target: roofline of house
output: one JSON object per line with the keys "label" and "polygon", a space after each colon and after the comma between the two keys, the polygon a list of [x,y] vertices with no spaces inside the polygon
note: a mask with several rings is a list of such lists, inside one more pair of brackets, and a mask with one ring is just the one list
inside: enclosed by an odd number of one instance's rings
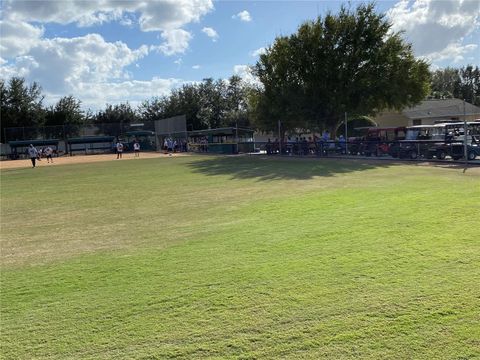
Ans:
{"label": "roofline of house", "polygon": [[448,117],[460,117],[474,115],[478,115],[480,118],[480,112],[476,113],[471,113],[451,114],[439,116],[437,115],[432,115],[416,117],[411,117],[407,115],[402,113],[402,115],[403,115],[410,119],[424,119],[429,118]]}

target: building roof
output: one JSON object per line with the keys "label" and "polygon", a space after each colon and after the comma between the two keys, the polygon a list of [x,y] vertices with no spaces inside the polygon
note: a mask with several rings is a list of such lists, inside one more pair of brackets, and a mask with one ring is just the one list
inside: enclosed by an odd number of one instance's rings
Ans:
{"label": "building roof", "polygon": [[[413,107],[407,108],[402,111],[403,115],[411,119],[428,118],[439,118],[443,117],[447,118],[454,117],[460,117],[464,115],[464,102],[460,99],[433,99],[422,101],[420,104]],[[480,107],[471,104],[465,101],[465,115],[478,115],[480,118]]]}

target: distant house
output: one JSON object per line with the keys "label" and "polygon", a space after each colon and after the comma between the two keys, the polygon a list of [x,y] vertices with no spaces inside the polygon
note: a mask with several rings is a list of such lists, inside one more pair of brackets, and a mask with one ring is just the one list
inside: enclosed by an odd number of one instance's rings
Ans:
{"label": "distant house", "polygon": [[[419,105],[405,109],[399,112],[391,111],[380,113],[372,120],[380,127],[394,127],[420,125],[429,125],[444,120],[449,121],[453,120],[464,121],[464,104],[463,100],[457,99],[433,99],[422,101]],[[480,107],[465,102],[465,112],[467,121],[471,121],[476,119],[480,119]]]}

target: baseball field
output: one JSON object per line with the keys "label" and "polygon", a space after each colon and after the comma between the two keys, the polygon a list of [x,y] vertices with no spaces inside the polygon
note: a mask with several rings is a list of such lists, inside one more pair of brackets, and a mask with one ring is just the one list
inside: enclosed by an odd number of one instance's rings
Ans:
{"label": "baseball field", "polygon": [[8,359],[394,359],[480,359],[480,168],[463,169],[457,167],[358,160],[269,158],[264,156],[158,156],[149,158],[114,160],[110,156],[97,161],[45,164],[31,170],[27,161],[1,171],[1,358]]}

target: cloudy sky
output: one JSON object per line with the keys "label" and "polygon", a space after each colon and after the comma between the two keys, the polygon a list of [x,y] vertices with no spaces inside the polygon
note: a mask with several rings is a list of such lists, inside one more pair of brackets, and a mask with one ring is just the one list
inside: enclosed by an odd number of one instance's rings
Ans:
{"label": "cloudy sky", "polygon": [[[37,81],[43,87],[47,104],[56,102],[60,97],[71,94],[82,101],[84,107],[98,110],[108,103],[112,104],[128,101],[134,105],[143,100],[162,95],[186,82],[197,81],[207,77],[226,78],[236,73],[248,79],[248,65],[254,64],[260,53],[275,40],[275,36],[291,34],[305,20],[312,19],[329,11],[336,12],[341,5],[341,1],[223,1],[201,0],[121,1],[107,0],[97,1],[37,0],[33,1],[3,0],[0,6],[0,78],[7,79],[12,76],[23,76],[28,82]],[[377,1],[378,11],[386,13],[396,31],[403,30],[405,39],[412,44],[416,56],[428,59],[433,68],[451,66],[459,67],[467,64],[480,65],[480,0],[401,0],[397,1]]]}

